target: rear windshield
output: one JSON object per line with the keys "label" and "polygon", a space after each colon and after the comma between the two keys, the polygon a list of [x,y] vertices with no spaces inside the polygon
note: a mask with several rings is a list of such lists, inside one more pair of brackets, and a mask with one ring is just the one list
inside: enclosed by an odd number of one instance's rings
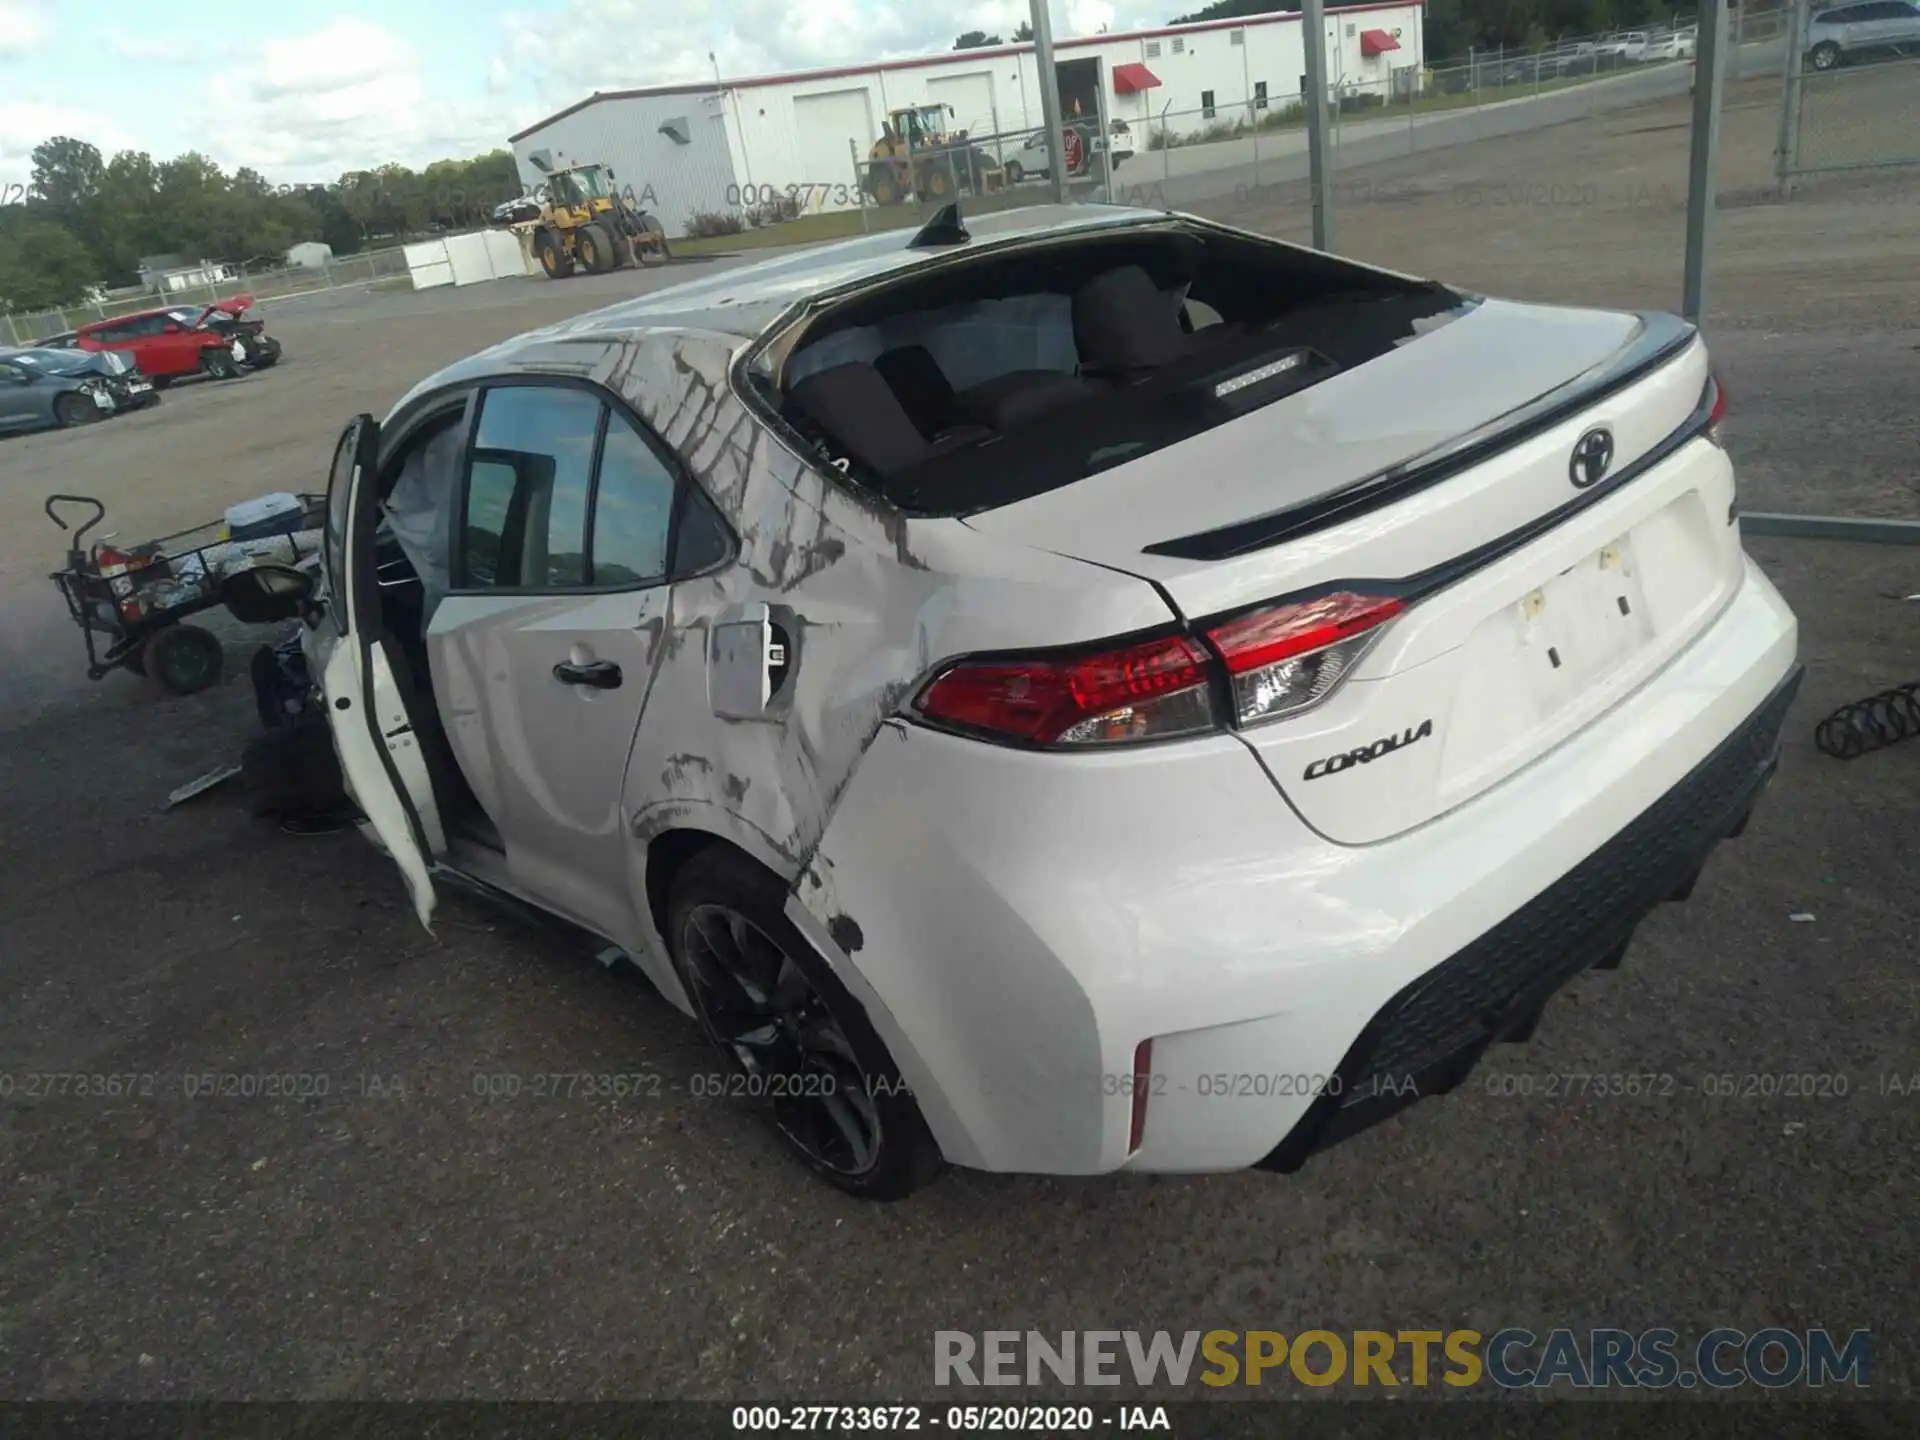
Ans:
{"label": "rear windshield", "polygon": [[947,271],[936,280],[850,301],[821,320],[789,358],[772,403],[833,468],[912,514],[959,515],[1018,502],[1172,446],[1356,367],[1444,322],[1467,303],[1447,288],[1232,232],[1163,230],[1147,235],[1089,238]]}

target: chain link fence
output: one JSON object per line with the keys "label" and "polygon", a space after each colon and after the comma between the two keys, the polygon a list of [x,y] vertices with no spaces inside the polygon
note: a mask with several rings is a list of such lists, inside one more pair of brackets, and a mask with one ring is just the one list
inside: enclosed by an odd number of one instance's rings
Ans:
{"label": "chain link fence", "polygon": [[1789,66],[1784,82],[1778,174],[1783,190],[1790,191],[1794,180],[1812,176],[1920,165],[1920,27],[1917,23],[1914,40],[1905,54],[1893,47],[1858,55],[1824,69],[1815,68],[1806,55],[1799,66]]}
{"label": "chain link fence", "polygon": [[231,280],[164,291],[145,291],[57,309],[0,315],[0,345],[25,346],[93,322],[161,308],[198,309],[243,294],[252,295],[258,305],[279,298],[327,290],[363,287],[385,280],[407,280],[409,272],[403,247],[390,247],[335,258],[322,265],[267,269]]}
{"label": "chain link fence", "polygon": [[[1337,165],[1346,174],[1373,163],[1596,117],[1690,92],[1696,41],[1692,27],[1655,28],[1618,34],[1569,37],[1531,47],[1494,47],[1438,64],[1394,67],[1382,79],[1340,74],[1329,76],[1330,131]],[[767,230],[764,241],[821,239],[921,225],[951,199],[962,199],[968,216],[1052,201],[1044,130],[1021,106],[956,105],[950,113],[936,101],[927,122],[943,143],[909,152],[894,166],[876,163],[870,147],[852,142],[841,172],[820,184],[740,187],[729,216],[709,215],[714,234]],[[1068,198],[1181,209],[1218,202],[1306,176],[1305,107],[1298,93],[1274,94],[1265,84],[1197,106],[1166,106],[1119,120],[1089,113],[1062,117],[1084,140],[1067,182]],[[1777,73],[1789,11],[1774,5],[1734,12],[1728,70],[1731,78]]]}

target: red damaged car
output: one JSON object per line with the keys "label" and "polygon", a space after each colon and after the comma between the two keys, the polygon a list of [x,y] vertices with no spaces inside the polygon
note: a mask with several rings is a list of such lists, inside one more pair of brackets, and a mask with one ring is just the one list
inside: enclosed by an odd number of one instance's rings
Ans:
{"label": "red damaged car", "polygon": [[264,322],[242,318],[253,302],[250,295],[204,307],[173,307],[120,316],[78,327],[73,342],[78,348],[94,351],[113,351],[127,356],[159,387],[186,376],[203,374],[215,379],[231,379],[244,368],[263,368],[279,359],[280,345],[264,335]]}
{"label": "red damaged car", "polygon": [[267,368],[279,360],[282,353],[280,342],[266,334],[264,320],[245,318],[255,299],[246,293],[200,309],[185,307],[167,312],[172,316],[198,328],[213,331],[240,342],[244,353],[237,357],[243,366],[255,369]]}

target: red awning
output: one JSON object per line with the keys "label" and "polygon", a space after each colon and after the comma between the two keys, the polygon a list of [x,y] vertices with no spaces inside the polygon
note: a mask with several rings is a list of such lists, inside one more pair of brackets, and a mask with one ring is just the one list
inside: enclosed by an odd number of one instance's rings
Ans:
{"label": "red awning", "polygon": [[1378,29],[1369,29],[1361,32],[1359,37],[1362,56],[1371,56],[1400,49],[1399,41],[1389,31]]}
{"label": "red awning", "polygon": [[1137,63],[1115,65],[1113,72],[1114,89],[1117,94],[1123,95],[1141,92],[1159,87],[1162,83],[1146,65]]}

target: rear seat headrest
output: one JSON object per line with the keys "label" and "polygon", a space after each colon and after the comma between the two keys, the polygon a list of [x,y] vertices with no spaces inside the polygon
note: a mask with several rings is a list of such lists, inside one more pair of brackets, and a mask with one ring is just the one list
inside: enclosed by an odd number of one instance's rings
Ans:
{"label": "rear seat headrest", "polygon": [[1122,373],[1154,368],[1176,360],[1186,351],[1186,337],[1179,324],[1177,310],[1140,265],[1125,265],[1109,270],[1083,285],[1073,296],[1072,309],[1074,333],[1083,369],[1092,372]]}
{"label": "rear seat headrest", "polygon": [[886,351],[875,359],[874,366],[902,403],[908,415],[929,439],[952,423],[955,388],[931,352],[923,345],[909,344]]}
{"label": "rear seat headrest", "polygon": [[823,427],[856,461],[879,474],[892,474],[926,458],[933,450],[878,369],[866,362],[852,361],[822,369],[794,383],[788,397]]}

